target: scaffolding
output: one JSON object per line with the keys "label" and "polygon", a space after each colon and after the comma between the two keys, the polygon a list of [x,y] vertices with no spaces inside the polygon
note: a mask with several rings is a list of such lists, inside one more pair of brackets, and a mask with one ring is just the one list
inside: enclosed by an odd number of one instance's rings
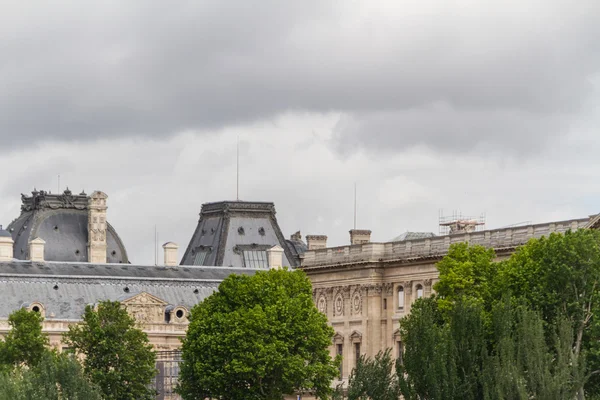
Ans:
{"label": "scaffolding", "polygon": [[439,209],[439,235],[447,235],[451,234],[475,232],[485,230],[486,219],[485,212],[476,217],[474,216],[465,216],[459,211],[453,211],[452,215],[446,216],[444,215],[443,210]]}

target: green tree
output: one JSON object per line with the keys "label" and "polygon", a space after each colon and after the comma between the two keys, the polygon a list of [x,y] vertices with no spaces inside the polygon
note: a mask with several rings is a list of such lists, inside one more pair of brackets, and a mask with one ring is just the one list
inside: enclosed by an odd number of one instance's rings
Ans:
{"label": "green tree", "polygon": [[185,399],[203,399],[207,398],[235,400],[272,399],[282,399],[284,395],[300,392],[311,392],[321,399],[331,394],[331,382],[338,373],[337,362],[330,357],[329,350],[334,332],[327,324],[326,316],[319,312],[313,304],[311,284],[303,271],[269,270],[252,276],[240,275],[231,275],[220,284],[219,290],[191,309],[190,324],[182,346],[182,362],[179,391]]}
{"label": "green tree", "polygon": [[358,361],[357,366],[353,369],[349,378],[347,396],[347,400],[398,400],[400,395],[400,391],[398,379],[394,366],[394,362],[391,356],[391,350],[388,349],[384,352],[380,352],[373,358],[366,358],[362,355]]}
{"label": "green tree", "polygon": [[411,314],[401,320],[400,327],[405,350],[403,358],[403,365],[398,367],[401,390],[405,399],[429,399],[433,400],[452,399],[481,399],[483,394],[483,378],[481,372],[485,361],[486,349],[484,326],[480,305],[458,301],[449,312],[441,312],[437,297],[418,300],[411,309]]}
{"label": "green tree", "polygon": [[464,244],[452,246],[448,255],[438,265],[440,272],[440,281],[435,288],[440,296],[440,309],[445,310],[451,309],[458,300],[482,304],[487,331],[493,341],[493,334],[490,320],[493,307],[504,296],[510,296],[512,305],[525,304],[528,309],[540,313],[546,342],[550,346],[565,318],[570,323],[573,334],[572,346],[575,358],[580,362],[585,361],[585,387],[579,391],[578,398],[583,399],[585,395],[600,395],[600,343],[597,339],[600,335],[600,289],[600,232],[595,230],[579,230],[530,240],[505,261],[493,262],[493,253],[481,247]]}
{"label": "green tree", "polygon": [[21,365],[34,366],[40,361],[44,353],[49,342],[47,336],[42,331],[42,324],[43,318],[38,312],[30,311],[23,308],[11,313],[8,318],[8,322],[11,329],[8,333],[4,341],[0,343],[0,364],[4,365],[4,370],[16,367]]}
{"label": "green tree", "polygon": [[494,308],[493,316],[495,343],[492,356],[488,357],[484,367],[486,376],[486,399],[493,400],[513,399],[518,400],[538,399],[545,400],[572,400],[582,386],[585,378],[584,367],[584,360],[576,355],[572,346],[573,332],[568,320],[561,318],[549,343],[546,339],[542,318],[538,312],[529,309],[524,304],[516,307],[511,305],[510,299],[506,298]]}
{"label": "green tree", "polygon": [[36,399],[45,400],[102,400],[101,393],[97,387],[90,383],[83,373],[81,366],[74,357],[63,353],[59,354],[48,351],[41,357],[39,363],[35,367],[24,369],[16,369],[11,373],[0,374],[0,400],[32,400]]}
{"label": "green tree", "polygon": [[498,270],[498,264],[494,262],[495,256],[494,250],[479,246],[471,246],[467,243],[458,243],[450,246],[448,253],[437,265],[440,274],[439,279],[434,288],[439,296],[439,305],[441,310],[451,310],[454,303],[458,300],[473,302],[483,305],[489,311],[497,293],[495,287]]}
{"label": "green tree", "polygon": [[[586,391],[590,394],[600,394],[600,328],[600,231],[584,229],[563,234],[554,233],[546,237],[531,240],[505,262],[500,270],[499,284],[500,290],[511,293],[515,297],[526,301],[532,309],[540,312],[543,319],[546,323],[545,328],[547,339],[553,334],[561,318],[566,318],[571,322],[574,335],[572,344],[577,357],[583,352],[587,361]],[[579,400],[584,398],[584,388],[578,394]]]}
{"label": "green tree", "polygon": [[105,399],[114,400],[137,399],[154,399],[155,391],[148,387],[156,372],[155,367],[155,354],[146,334],[135,326],[135,321],[118,301],[105,301],[99,303],[96,310],[88,305],[85,310],[82,323],[69,327],[69,331],[64,336],[64,341],[78,353],[84,355],[84,371],[89,377],[92,382],[99,386]]}

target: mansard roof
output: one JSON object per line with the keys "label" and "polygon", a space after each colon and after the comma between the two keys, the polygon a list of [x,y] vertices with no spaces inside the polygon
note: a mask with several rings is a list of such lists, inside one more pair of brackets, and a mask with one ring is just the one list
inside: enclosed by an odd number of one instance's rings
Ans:
{"label": "mansard roof", "polygon": [[[14,258],[24,260],[28,258],[28,242],[35,237],[41,237],[46,243],[44,254],[45,259],[51,261],[84,262],[88,260],[88,197],[87,193],[73,194],[68,188],[61,194],[52,194],[48,192],[34,190],[30,196],[22,194],[21,214],[6,228],[11,235],[14,242]],[[107,222],[106,238],[107,242],[107,261],[111,263],[128,263],[129,261],[125,247],[115,229]]]}
{"label": "mansard roof", "polygon": [[300,264],[298,252],[302,250],[300,245],[296,247],[286,241],[277,222],[274,203],[269,202],[223,201],[222,202],[208,203],[202,205],[198,224],[181,261],[181,265],[206,265],[229,266],[239,268],[245,267],[244,251],[264,251],[277,244],[284,249],[283,260],[284,266],[296,267]]}
{"label": "mansard roof", "polygon": [[254,274],[257,270],[246,268],[241,269],[221,267],[178,267],[148,266],[125,264],[104,264],[53,262],[38,262],[15,260],[8,262],[0,262],[0,319],[4,319],[13,311],[33,302],[43,304],[47,319],[79,320],[87,304],[93,304],[103,300],[122,300],[137,293],[146,292],[175,306],[183,306],[189,309],[216,291],[220,282],[232,273],[241,274]]}

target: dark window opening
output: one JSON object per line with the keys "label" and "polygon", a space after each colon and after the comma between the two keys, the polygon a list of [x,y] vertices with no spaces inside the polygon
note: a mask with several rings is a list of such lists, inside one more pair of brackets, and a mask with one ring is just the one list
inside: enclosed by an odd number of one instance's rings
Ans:
{"label": "dark window opening", "polygon": [[32,307],[32,311],[36,312],[37,313],[41,312],[40,311],[40,307],[36,305]]}
{"label": "dark window opening", "polygon": [[177,318],[183,318],[184,314],[183,310],[179,309],[181,310],[177,310],[176,313]]}
{"label": "dark window opening", "polygon": [[[337,356],[338,354],[341,358],[342,357],[343,351],[343,344],[337,344]],[[343,377],[343,362],[340,362],[339,371],[339,379],[341,380]]]}
{"label": "dark window opening", "polygon": [[383,301],[383,309],[386,310],[387,310],[387,299],[384,298]]}
{"label": "dark window opening", "polygon": [[401,341],[398,341],[397,344],[397,362],[401,365],[403,365],[403,345]]}
{"label": "dark window opening", "polygon": [[356,364],[357,366],[361,355],[361,344],[359,343],[355,343],[355,356]]}

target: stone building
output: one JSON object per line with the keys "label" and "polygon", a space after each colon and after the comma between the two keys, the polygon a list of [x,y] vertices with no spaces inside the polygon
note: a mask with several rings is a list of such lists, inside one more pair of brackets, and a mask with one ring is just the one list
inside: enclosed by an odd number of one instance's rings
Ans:
{"label": "stone building", "polygon": [[419,298],[430,296],[439,275],[435,265],[447,252],[451,244],[462,242],[493,248],[499,258],[507,257],[519,246],[524,244],[531,238],[538,238],[551,233],[584,228],[597,228],[600,224],[600,215],[594,217],[493,230],[474,231],[469,223],[456,225],[449,235],[436,236],[431,233],[406,233],[390,242],[374,243],[370,241],[370,230],[350,230],[350,245],[337,247],[326,247],[326,236],[321,236],[317,247],[312,247],[307,235],[309,250],[304,254],[301,267],[308,275],[313,285],[313,299],[319,310],[326,314],[336,333],[330,350],[332,355],[341,354],[343,361],[340,375],[342,383],[346,384],[348,376],[360,355],[373,356],[379,351],[389,348],[393,349],[393,357],[400,357],[402,353],[402,341],[398,331],[400,319],[408,314],[414,301]]}
{"label": "stone building", "polygon": [[305,247],[298,233],[289,240],[285,240],[277,223],[273,203],[257,202],[230,202],[208,203],[202,206],[198,226],[179,265],[177,244],[170,242],[164,244],[164,266],[130,264],[124,244],[107,219],[108,196],[102,192],[75,195],[67,189],[61,195],[34,190],[31,196],[22,195],[21,214],[4,230],[0,229],[0,336],[6,334],[8,327],[6,319],[11,312],[22,307],[44,314],[44,329],[50,336],[51,345],[61,348],[61,336],[69,325],[79,320],[86,306],[104,300],[120,300],[139,322],[157,349],[172,350],[179,348],[179,340],[185,333],[189,309],[214,292],[221,281],[231,274],[252,274],[261,269],[286,266],[298,266]]}
{"label": "stone building", "polygon": [[176,380],[176,354],[188,325],[187,317],[190,309],[215,291],[222,280],[231,274],[251,274],[264,269],[298,265],[305,246],[298,233],[289,240],[285,240],[277,223],[274,204],[259,202],[224,202],[203,204],[199,224],[179,265],[178,244],[170,242],[164,243],[164,265],[131,265],[125,246],[107,218],[108,196],[102,192],[74,194],[67,189],[64,193],[54,194],[34,190],[31,196],[22,195],[21,213],[4,231],[0,225],[0,338],[10,330],[7,320],[10,313],[22,307],[44,315],[43,331],[48,334],[51,346],[63,349],[62,335],[70,325],[80,321],[86,305],[93,305],[103,300],[120,301],[148,335],[150,341],[159,353],[157,388],[163,398],[176,398],[172,391]]}

